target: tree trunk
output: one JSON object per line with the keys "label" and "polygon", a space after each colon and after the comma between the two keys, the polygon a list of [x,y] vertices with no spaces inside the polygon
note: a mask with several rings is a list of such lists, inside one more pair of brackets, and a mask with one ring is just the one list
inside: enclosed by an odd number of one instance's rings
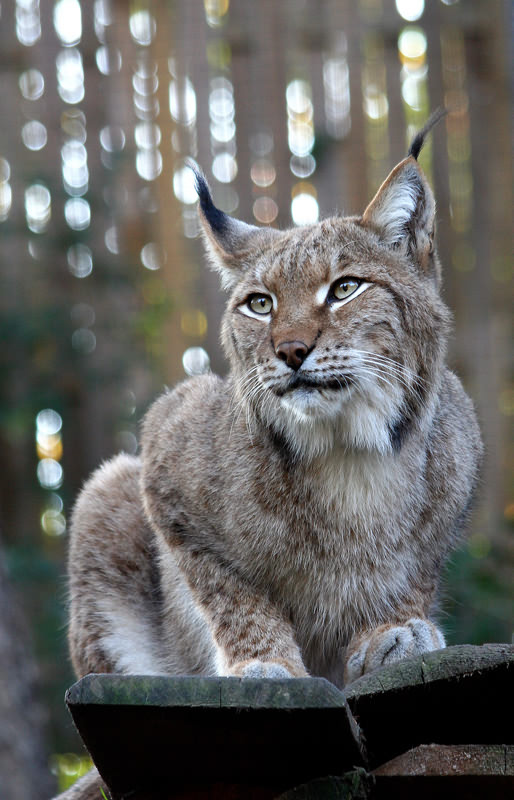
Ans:
{"label": "tree trunk", "polygon": [[52,794],[54,783],[48,767],[48,757],[44,735],[46,715],[37,694],[37,668],[29,647],[27,630],[12,588],[8,582],[3,552],[0,540],[0,783],[2,800],[42,800]]}

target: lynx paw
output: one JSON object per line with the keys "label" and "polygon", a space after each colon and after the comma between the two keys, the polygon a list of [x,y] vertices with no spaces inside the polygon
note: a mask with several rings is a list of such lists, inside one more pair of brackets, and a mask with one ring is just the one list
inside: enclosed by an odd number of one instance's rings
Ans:
{"label": "lynx paw", "polygon": [[257,660],[250,660],[235,664],[230,670],[230,674],[245,678],[256,678],[260,679],[265,678],[281,679],[285,678],[298,677],[298,673],[294,671],[292,667],[285,663],[281,663],[277,661],[271,662],[265,662]]}
{"label": "lynx paw", "polygon": [[370,672],[409,656],[445,647],[444,637],[437,627],[426,619],[411,618],[402,626],[383,625],[372,631],[356,637],[354,641],[350,642],[345,670],[345,683],[349,683],[365,673]]}

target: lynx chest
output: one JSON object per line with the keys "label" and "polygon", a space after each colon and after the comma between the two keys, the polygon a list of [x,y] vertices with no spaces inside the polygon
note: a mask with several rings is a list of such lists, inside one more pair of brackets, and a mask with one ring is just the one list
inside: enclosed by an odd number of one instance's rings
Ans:
{"label": "lynx chest", "polygon": [[246,503],[243,492],[233,522],[237,531],[237,555],[242,568],[253,583],[291,607],[323,607],[329,615],[341,613],[345,605],[368,605],[377,594],[395,594],[406,581],[412,557],[406,552],[407,530],[410,524],[410,493],[390,459],[363,454],[342,459],[338,453],[310,465],[308,469],[281,475],[270,470],[266,480],[256,477]]}

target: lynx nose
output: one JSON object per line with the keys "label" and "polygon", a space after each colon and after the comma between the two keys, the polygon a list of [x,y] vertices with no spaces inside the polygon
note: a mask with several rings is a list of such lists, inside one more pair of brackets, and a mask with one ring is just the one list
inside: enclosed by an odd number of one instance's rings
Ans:
{"label": "lynx nose", "polygon": [[281,360],[285,361],[287,365],[296,371],[299,369],[309,352],[309,349],[305,343],[301,341],[287,341],[279,344],[276,348],[276,354]]}

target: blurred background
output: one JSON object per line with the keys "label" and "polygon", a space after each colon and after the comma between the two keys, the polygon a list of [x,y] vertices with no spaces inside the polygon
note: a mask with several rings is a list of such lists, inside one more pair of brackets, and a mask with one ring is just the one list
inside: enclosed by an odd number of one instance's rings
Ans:
{"label": "blurred background", "polygon": [[439,247],[445,274],[445,297],[455,314],[455,334],[448,357],[477,405],[487,449],[487,462],[470,538],[447,569],[443,623],[450,643],[512,640],[513,499],[508,492],[514,472],[510,440],[514,400],[511,366],[512,208],[511,101],[511,7],[507,0],[231,0],[11,0],[0,4],[0,344],[0,781],[5,800],[35,800],[72,781],[85,766],[82,747],[64,707],[64,691],[74,680],[67,657],[65,564],[69,513],[80,484],[95,466],[118,450],[137,452],[139,420],[157,392],[210,363],[217,373],[227,370],[217,338],[224,301],[215,276],[205,269],[198,233],[196,197],[184,158],[192,155],[206,171],[218,207],[253,224],[284,226],[308,224],[333,212],[360,213],[389,171],[405,154],[410,137],[436,107],[445,104],[451,112],[432,134],[421,159],[437,197]]}

